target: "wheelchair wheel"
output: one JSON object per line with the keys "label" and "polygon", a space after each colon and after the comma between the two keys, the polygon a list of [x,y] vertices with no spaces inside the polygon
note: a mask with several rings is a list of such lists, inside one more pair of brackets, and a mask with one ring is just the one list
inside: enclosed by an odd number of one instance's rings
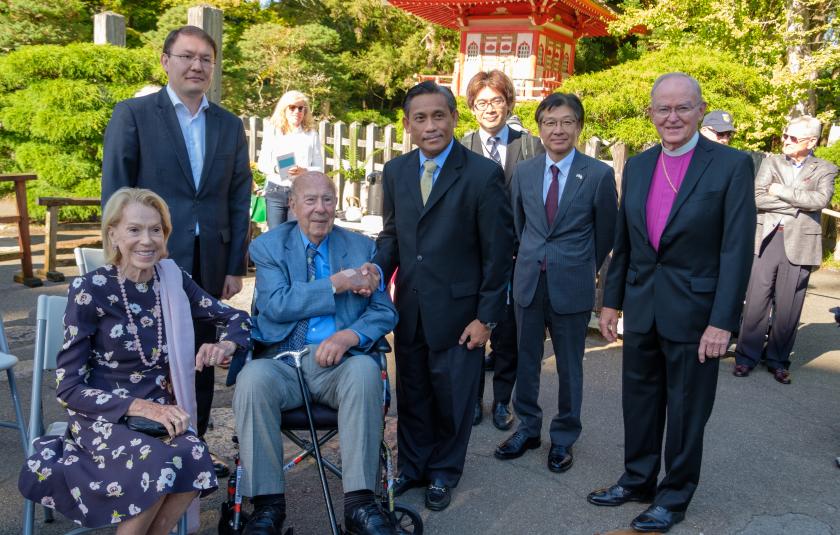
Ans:
{"label": "wheelchair wheel", "polygon": [[399,535],[422,535],[423,531],[423,521],[419,514],[412,508],[406,505],[395,503],[393,512],[391,513],[393,521]]}
{"label": "wheelchair wheel", "polygon": [[238,529],[234,529],[232,526],[233,518],[233,511],[230,504],[226,501],[222,503],[220,510],[220,517],[218,525],[218,531],[219,535],[239,535],[243,532],[244,526],[248,520],[248,514],[243,511],[240,514],[240,525]]}

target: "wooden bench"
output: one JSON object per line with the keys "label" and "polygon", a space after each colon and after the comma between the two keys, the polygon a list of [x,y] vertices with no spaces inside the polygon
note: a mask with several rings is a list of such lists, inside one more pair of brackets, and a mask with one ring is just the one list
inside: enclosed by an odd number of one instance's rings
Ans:
{"label": "wooden bench", "polygon": [[38,205],[47,207],[45,225],[44,260],[43,269],[37,271],[38,275],[45,277],[49,280],[55,282],[61,282],[65,280],[64,274],[56,270],[56,259],[58,223],[59,212],[61,207],[70,206],[100,206],[100,198],[94,198],[38,197]]}
{"label": "wooden bench", "polygon": [[16,256],[21,260],[22,271],[15,273],[13,278],[15,282],[21,283],[29,287],[35,287],[42,286],[42,281],[34,276],[31,255],[31,242],[29,230],[29,221],[27,204],[26,181],[38,179],[35,174],[1,174],[0,182],[14,182],[14,186],[17,215],[0,217],[0,223],[15,223],[18,227],[18,245],[19,251]]}

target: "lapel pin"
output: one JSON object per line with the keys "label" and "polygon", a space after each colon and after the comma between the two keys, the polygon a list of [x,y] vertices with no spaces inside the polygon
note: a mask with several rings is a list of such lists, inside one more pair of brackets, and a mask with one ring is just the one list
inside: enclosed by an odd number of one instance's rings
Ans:
{"label": "lapel pin", "polygon": [[583,179],[583,175],[579,173],[575,175],[578,180],[582,180]]}

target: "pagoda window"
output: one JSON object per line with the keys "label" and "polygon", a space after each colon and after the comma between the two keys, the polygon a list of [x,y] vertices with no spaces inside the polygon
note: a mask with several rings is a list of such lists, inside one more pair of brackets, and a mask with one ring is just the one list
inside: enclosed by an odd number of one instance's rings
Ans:
{"label": "pagoda window", "polygon": [[568,53],[567,53],[563,55],[562,68],[562,72],[569,72],[569,61],[570,57]]}
{"label": "pagoda window", "polygon": [[540,45],[538,49],[537,60],[537,64],[539,65],[543,65],[544,55],[544,49],[543,45]]}
{"label": "pagoda window", "polygon": [[522,59],[526,59],[530,57],[530,47],[527,43],[523,42],[518,46],[517,51],[517,58]]}
{"label": "pagoda window", "polygon": [[467,48],[467,60],[477,60],[479,55],[479,47],[477,43],[471,42]]}

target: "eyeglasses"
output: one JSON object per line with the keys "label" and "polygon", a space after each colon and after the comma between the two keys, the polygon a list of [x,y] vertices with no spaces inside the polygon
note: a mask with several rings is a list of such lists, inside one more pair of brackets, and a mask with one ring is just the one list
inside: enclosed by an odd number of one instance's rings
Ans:
{"label": "eyeglasses", "polygon": [[497,109],[503,106],[506,102],[505,98],[500,97],[496,97],[490,100],[478,100],[474,102],[474,109],[481,111],[487,110],[488,106],[492,105],[492,107]]}
{"label": "eyeglasses", "polygon": [[176,54],[166,53],[170,57],[177,58],[181,61],[191,66],[197,59],[199,61],[201,66],[206,69],[214,67],[214,61],[213,57],[209,56],[185,55],[180,54]]}
{"label": "eyeglasses", "polygon": [[662,119],[670,117],[671,113],[675,112],[679,118],[684,118],[688,117],[698,104],[694,104],[690,105],[681,105],[673,108],[664,106],[653,108],[651,108],[652,114],[656,117]]}
{"label": "eyeglasses", "polygon": [[733,132],[714,132],[717,138],[720,139],[731,139],[733,136]]}
{"label": "eyeglasses", "polygon": [[297,105],[292,105],[287,107],[287,111],[288,110],[292,112],[298,112],[296,111],[304,112],[308,109],[306,105],[302,105],[296,106]]}
{"label": "eyeglasses", "polygon": [[545,128],[550,131],[553,131],[559,124],[563,130],[567,131],[571,129],[579,123],[574,120],[568,119],[564,119],[559,121],[552,119],[548,119],[540,122],[541,127]]}
{"label": "eyeglasses", "polygon": [[796,144],[802,141],[806,141],[812,139],[812,137],[801,137],[789,135],[785,132],[782,137],[783,137],[783,140],[789,140],[793,143]]}

